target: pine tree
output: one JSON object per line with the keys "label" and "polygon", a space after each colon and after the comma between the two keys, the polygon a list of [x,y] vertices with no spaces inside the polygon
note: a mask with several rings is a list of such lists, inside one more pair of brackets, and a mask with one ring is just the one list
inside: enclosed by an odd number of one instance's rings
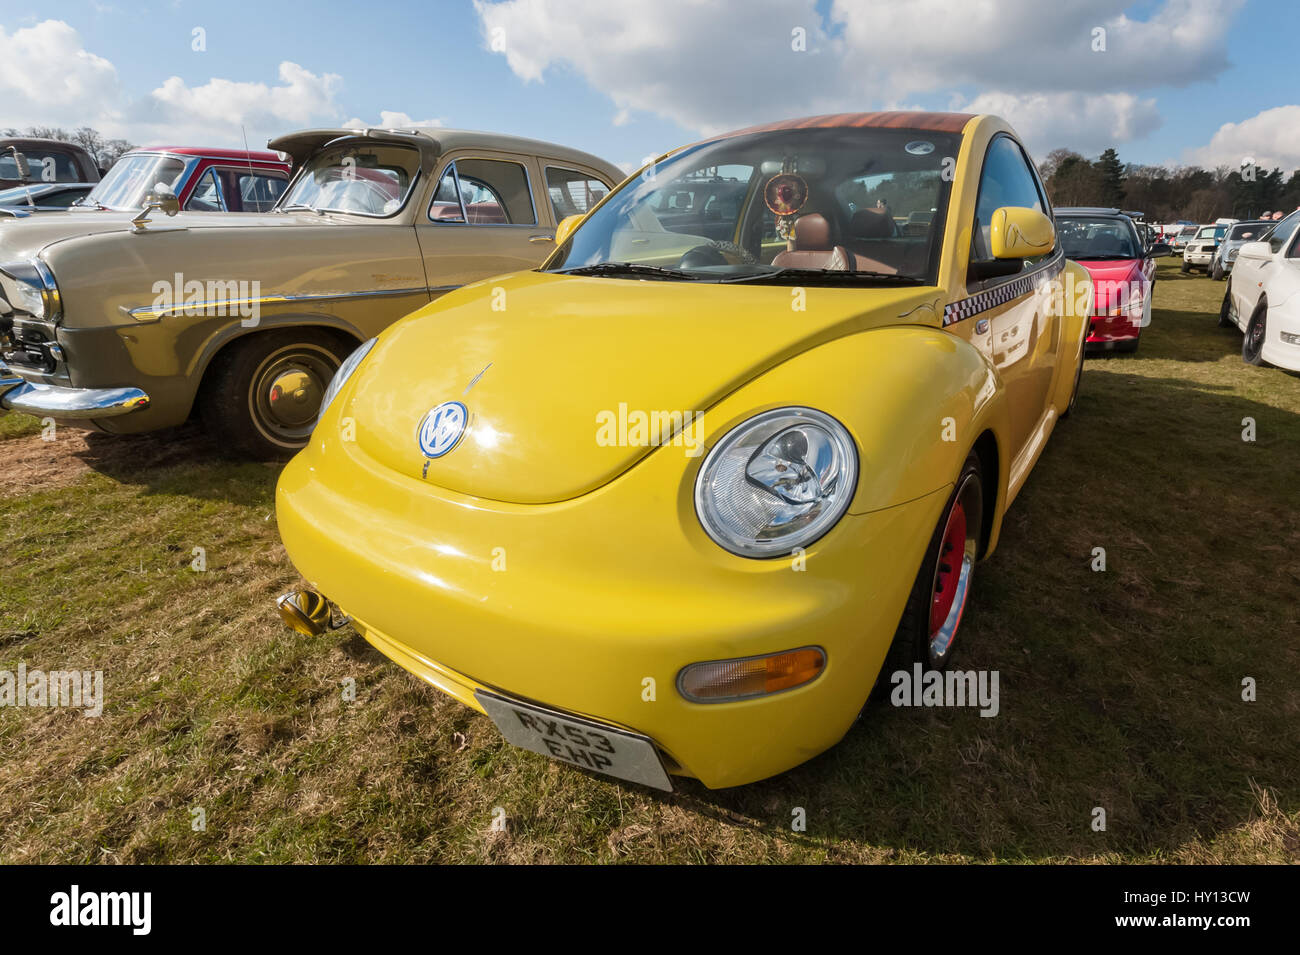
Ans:
{"label": "pine tree", "polygon": [[1101,155],[1094,165],[1101,176],[1101,195],[1103,205],[1119,208],[1122,204],[1125,196],[1124,183],[1124,168],[1114,148],[1107,148]]}

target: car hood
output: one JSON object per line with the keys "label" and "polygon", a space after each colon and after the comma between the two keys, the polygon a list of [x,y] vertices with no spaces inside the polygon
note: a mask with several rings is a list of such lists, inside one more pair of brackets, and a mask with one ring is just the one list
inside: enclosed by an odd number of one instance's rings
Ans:
{"label": "car hood", "polygon": [[[31,216],[19,219],[0,217],[0,260],[9,261],[20,258],[30,258],[52,245],[61,241],[99,234],[131,231],[133,218],[140,213],[99,210],[67,210],[64,214]],[[172,217],[153,212],[146,229],[159,233],[184,229],[234,228],[248,226],[270,227],[321,223],[335,217],[318,215],[308,212],[282,214],[221,212],[181,213]]]}
{"label": "car hood", "polygon": [[[386,332],[344,390],[338,415],[354,427],[357,446],[380,464],[456,492],[502,502],[536,504],[568,500],[604,485],[652,451],[655,429],[660,427],[658,444],[676,444],[673,453],[702,453],[702,442],[728,423],[695,418],[748,380],[809,347],[852,332],[885,325],[922,322],[938,326],[938,289],[807,288],[808,309],[794,310],[795,290],[785,287],[612,279],[525,272],[465,287],[407,317]],[[463,402],[469,417],[463,438],[441,457],[427,458],[418,441],[421,423],[430,410],[447,401]]]}

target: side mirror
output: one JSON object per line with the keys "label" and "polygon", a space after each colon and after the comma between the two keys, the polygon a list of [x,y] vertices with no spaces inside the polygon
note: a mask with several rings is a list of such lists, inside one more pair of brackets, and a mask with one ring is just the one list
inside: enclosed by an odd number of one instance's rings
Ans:
{"label": "side mirror", "polygon": [[1146,257],[1151,258],[1167,256],[1172,254],[1172,249],[1167,243],[1159,242],[1150,246],[1145,253]]}
{"label": "side mirror", "polygon": [[1021,259],[1047,255],[1055,246],[1055,230],[1052,221],[1043,213],[1033,209],[1013,206],[996,208],[990,220],[990,252],[995,260]]}
{"label": "side mirror", "polygon": [[18,151],[16,147],[11,146],[10,148],[18,174],[19,178],[25,181],[29,180],[31,176],[31,171],[29,162],[23,153]]}
{"label": "side mirror", "polygon": [[159,181],[151,188],[145,200],[144,208],[133,218],[132,222],[135,227],[136,231],[143,231],[150,220],[149,215],[151,211],[158,210],[170,217],[176,215],[180,210],[179,201],[171,187]]}
{"label": "side mirror", "polygon": [[557,226],[554,237],[554,243],[558,247],[564,243],[584,217],[581,215],[570,215],[561,220]]}
{"label": "side mirror", "polygon": [[1243,244],[1238,251],[1238,258],[1263,259],[1270,258],[1275,252],[1268,241],[1256,241]]}

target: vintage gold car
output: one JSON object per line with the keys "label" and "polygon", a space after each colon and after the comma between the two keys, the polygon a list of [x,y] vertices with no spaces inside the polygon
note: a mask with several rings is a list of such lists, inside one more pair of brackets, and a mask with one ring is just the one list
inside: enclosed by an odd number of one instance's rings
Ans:
{"label": "vintage gold car", "polygon": [[0,404],[10,409],[117,433],[141,432],[183,423],[195,408],[223,448],[258,457],[286,455],[306,443],[325,387],[347,353],[404,314],[467,282],[540,264],[554,248],[554,226],[567,215],[586,211],[623,176],[617,168],[589,154],[543,142],[488,133],[423,128],[407,130],[312,129],[273,140],[269,147],[292,155],[297,174],[272,214],[201,212],[156,186],[144,213],[108,212],[0,222],[0,359],[12,372],[0,375]]}
{"label": "vintage gold car", "polygon": [[492,719],[506,740],[571,764],[664,790],[681,774],[720,788],[786,771],[835,744],[856,720],[883,669],[942,668],[950,662],[977,561],[994,550],[1005,513],[1078,391],[1091,292],[1086,272],[1062,256],[1037,171],[1008,125],[995,117],[939,113],[881,113],[810,118],[727,134],[665,155],[629,179],[577,224],[561,223],[559,247],[544,267],[454,291],[365,343],[339,369],[310,444],[289,463],[277,486],[277,519],[288,554],[310,586],[280,598],[281,616],[305,634],[319,633],[349,618],[370,642],[402,666]]}

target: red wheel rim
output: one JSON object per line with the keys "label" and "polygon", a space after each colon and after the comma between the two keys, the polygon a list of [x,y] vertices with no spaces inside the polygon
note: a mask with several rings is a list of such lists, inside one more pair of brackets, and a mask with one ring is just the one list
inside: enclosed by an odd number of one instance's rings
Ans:
{"label": "red wheel rim", "polygon": [[930,622],[930,635],[932,639],[937,636],[950,614],[956,597],[966,549],[967,521],[963,502],[959,499],[954,502],[940,547],[932,595]]}

